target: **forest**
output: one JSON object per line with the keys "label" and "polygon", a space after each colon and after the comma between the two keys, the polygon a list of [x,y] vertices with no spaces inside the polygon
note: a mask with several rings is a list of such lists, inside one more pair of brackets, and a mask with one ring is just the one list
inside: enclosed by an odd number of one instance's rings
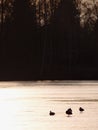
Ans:
{"label": "forest", "polygon": [[90,1],[84,0],[0,0],[0,80],[97,80],[98,78],[97,74],[98,70],[98,35],[97,37],[98,31],[98,0],[88,0]]}

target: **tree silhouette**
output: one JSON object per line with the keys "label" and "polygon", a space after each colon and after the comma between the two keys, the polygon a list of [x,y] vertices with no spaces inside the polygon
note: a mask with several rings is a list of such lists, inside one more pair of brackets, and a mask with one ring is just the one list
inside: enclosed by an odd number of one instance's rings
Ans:
{"label": "tree silhouette", "polygon": [[[32,64],[32,63],[34,59],[36,43],[35,41],[36,39],[36,21],[34,12],[35,8],[33,8],[33,10],[30,9],[28,0],[15,0],[13,6],[14,6],[13,8],[12,21],[9,25],[7,37],[6,35],[5,38],[2,43],[4,48],[6,49],[4,56],[2,57],[3,59],[4,66],[8,66],[6,67],[4,67],[6,72],[8,71],[6,69],[11,73],[13,70],[17,73],[20,71],[21,74],[23,70],[25,73],[27,70],[30,71],[28,68],[31,68]],[[8,24],[6,21],[6,25]],[[21,70],[19,69],[20,67],[21,69]]]}
{"label": "tree silhouette", "polygon": [[[83,73],[88,73],[89,69],[86,71],[87,67],[97,67],[98,63],[95,63],[98,56],[97,50],[98,46],[97,44],[98,40],[97,33],[98,35],[98,20],[95,25],[95,29],[90,33],[84,28],[83,30],[80,26],[80,12],[76,9],[75,0],[15,0],[13,4],[13,12],[11,6],[6,8],[4,5],[0,6],[1,16],[1,20],[0,29],[4,32],[2,41],[0,47],[1,48],[0,53],[0,58],[2,63],[1,68],[1,73],[9,77],[9,73],[16,75],[16,77],[24,77],[33,79],[37,78],[44,79],[75,79],[74,75],[80,72],[84,75]],[[10,7],[11,9],[11,17],[7,16],[5,20],[4,11],[5,7],[10,13]],[[7,2],[10,1],[12,2],[12,0],[5,1]],[[89,13],[86,14],[90,17]],[[2,3],[5,0],[1,0]],[[96,10],[97,13],[97,7]],[[31,1],[31,6],[30,4]]]}
{"label": "tree silhouette", "polygon": [[[62,0],[60,4],[56,10],[56,11],[52,19],[53,22],[52,27],[52,35],[54,36],[54,40],[53,45],[55,47],[54,50],[54,55],[53,53],[54,61],[54,71],[61,70],[57,73],[65,74],[63,75],[67,74],[67,79],[69,74],[69,78],[72,74],[72,72],[74,67],[75,67],[77,61],[78,45],[78,38],[80,26],[79,25],[79,21],[80,20],[76,19],[77,13],[76,6],[75,8],[74,1],[72,0]],[[56,69],[55,64],[58,64],[58,66]]]}
{"label": "tree silhouette", "polygon": [[3,0],[1,0],[1,6],[0,4],[1,8],[0,13],[1,11],[0,18],[0,26],[1,24],[0,29],[0,33],[2,33],[3,29],[3,23],[4,17],[3,13],[4,11]]}
{"label": "tree silhouette", "polygon": [[16,23],[16,28],[20,29],[26,32],[27,31],[29,31],[30,27],[31,29],[33,25],[35,21],[34,22],[34,17],[32,12],[29,6],[29,2],[26,0],[20,0],[22,1],[18,0],[15,0],[14,5],[14,14],[13,14],[15,25]]}

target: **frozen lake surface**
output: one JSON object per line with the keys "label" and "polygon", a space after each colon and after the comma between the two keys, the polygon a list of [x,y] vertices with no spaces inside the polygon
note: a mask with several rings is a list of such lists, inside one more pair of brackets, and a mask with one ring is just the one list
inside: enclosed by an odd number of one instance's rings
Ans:
{"label": "frozen lake surface", "polygon": [[[33,84],[32,82],[32,85],[23,83],[13,83],[7,82],[9,83],[0,83],[0,129],[3,130],[55,130],[98,130],[98,83],[87,84],[83,83],[68,84],[62,83],[63,84],[56,83],[50,84],[52,83],[44,83]],[[68,108],[72,108],[73,112],[73,115],[69,117],[65,114],[65,112]],[[49,116],[49,111],[51,110],[57,113],[53,116]],[[80,106],[84,108],[86,110],[85,111],[81,113],[79,112],[79,108]]]}

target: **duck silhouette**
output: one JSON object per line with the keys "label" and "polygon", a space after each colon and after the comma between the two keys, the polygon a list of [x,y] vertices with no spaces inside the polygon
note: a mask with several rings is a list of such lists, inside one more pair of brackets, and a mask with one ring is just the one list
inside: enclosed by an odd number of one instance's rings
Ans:
{"label": "duck silhouette", "polygon": [[49,114],[51,116],[55,115],[55,112],[50,111]]}
{"label": "duck silhouette", "polygon": [[66,114],[69,115],[67,116],[72,115],[72,109],[70,107],[66,112]]}
{"label": "duck silhouette", "polygon": [[83,112],[84,110],[81,106],[79,109],[80,112]]}

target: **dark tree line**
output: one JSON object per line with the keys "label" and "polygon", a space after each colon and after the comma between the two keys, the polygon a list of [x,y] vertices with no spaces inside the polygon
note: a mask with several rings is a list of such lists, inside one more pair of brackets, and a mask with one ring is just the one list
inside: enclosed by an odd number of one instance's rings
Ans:
{"label": "dark tree line", "polygon": [[0,61],[1,59],[0,70],[1,71],[0,78],[1,80],[6,79],[15,80],[50,79],[93,79],[93,78],[97,79],[96,73],[95,73],[98,68],[98,64],[97,60],[98,54],[97,48],[98,38],[97,36],[98,32],[98,22],[96,22],[95,28],[91,33],[85,27],[84,29],[80,27],[80,24],[79,13],[75,6],[75,1],[71,0],[62,0],[57,2],[56,0],[49,0],[47,3],[47,0],[39,0],[37,3],[36,0],[31,1],[25,0],[15,0],[7,11],[8,15],[6,16],[4,12],[4,1],[2,0],[0,7],[0,16],[1,20],[0,25],[0,29],[1,33],[0,38],[1,42],[0,43]]}

